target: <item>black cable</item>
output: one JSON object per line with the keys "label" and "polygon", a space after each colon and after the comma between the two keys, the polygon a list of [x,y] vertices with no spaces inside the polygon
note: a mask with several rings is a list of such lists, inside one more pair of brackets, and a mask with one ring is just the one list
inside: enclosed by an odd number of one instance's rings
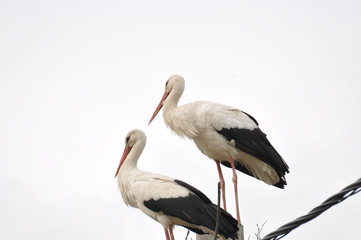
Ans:
{"label": "black cable", "polygon": [[217,208],[216,223],[215,231],[214,240],[218,240],[217,239],[219,229],[220,213],[220,183],[219,181],[217,187],[218,187],[217,191],[218,189],[218,195]]}
{"label": "black cable", "polygon": [[325,201],[319,206],[313,209],[307,214],[298,218],[293,221],[282,226],[273,232],[272,232],[265,236],[262,240],[275,240],[280,239],[287,235],[290,232],[301,225],[315,218],[328,209],[337,204],[341,202],[347,198],[361,191],[361,178],[354,183],[348,186],[342,190],[338,193],[332,196]]}

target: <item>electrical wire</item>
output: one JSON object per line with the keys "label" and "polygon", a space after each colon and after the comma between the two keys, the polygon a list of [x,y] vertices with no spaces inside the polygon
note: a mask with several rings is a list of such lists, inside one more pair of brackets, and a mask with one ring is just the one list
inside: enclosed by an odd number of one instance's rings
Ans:
{"label": "electrical wire", "polygon": [[361,191],[361,178],[352,184],[346,187],[338,193],[332,196],[325,201],[320,205],[312,210],[307,214],[298,218],[293,221],[282,226],[281,227],[265,236],[262,240],[277,240],[282,238],[290,232],[301,225],[315,218],[325,211],[337,204],[343,201],[349,197]]}

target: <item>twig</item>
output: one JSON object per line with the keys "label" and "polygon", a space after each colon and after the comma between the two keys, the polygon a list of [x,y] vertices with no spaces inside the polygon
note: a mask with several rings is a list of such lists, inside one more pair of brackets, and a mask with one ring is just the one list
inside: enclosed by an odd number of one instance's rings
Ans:
{"label": "twig", "polygon": [[257,228],[257,233],[255,233],[255,235],[257,239],[257,240],[261,240],[261,231],[262,231],[264,226],[267,222],[267,221],[263,223],[261,227],[260,228],[258,224],[256,224]]}
{"label": "twig", "polygon": [[187,240],[188,236],[189,236],[190,230],[188,230],[186,235],[185,240]]}

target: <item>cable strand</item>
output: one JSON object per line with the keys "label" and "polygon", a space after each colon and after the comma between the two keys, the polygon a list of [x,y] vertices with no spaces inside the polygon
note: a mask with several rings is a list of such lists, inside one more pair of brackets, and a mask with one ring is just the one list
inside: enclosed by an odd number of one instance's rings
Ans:
{"label": "cable strand", "polygon": [[293,221],[282,226],[281,227],[265,236],[262,240],[277,240],[282,238],[290,232],[301,225],[315,218],[321,214],[325,211],[337,204],[340,203],[349,197],[361,191],[361,177],[360,179],[341,190],[340,192],[330,197],[320,205],[312,210],[307,214],[298,218]]}

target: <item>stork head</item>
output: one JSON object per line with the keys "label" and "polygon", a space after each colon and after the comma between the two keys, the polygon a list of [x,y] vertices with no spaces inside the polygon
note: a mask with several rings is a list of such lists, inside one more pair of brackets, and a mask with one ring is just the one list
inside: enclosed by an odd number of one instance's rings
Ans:
{"label": "stork head", "polygon": [[117,176],[120,169],[123,164],[127,158],[132,149],[135,148],[134,151],[135,149],[132,159],[133,161],[137,161],[139,157],[145,146],[146,138],[146,136],[143,131],[142,131],[138,129],[134,129],[128,133],[125,139],[125,148],[122,155],[121,159],[116,172],[115,177]]}
{"label": "stork head", "polygon": [[170,102],[176,105],[184,90],[185,84],[185,82],[182,76],[178,75],[172,75],[167,81],[165,87],[165,91],[160,102],[157,107],[150,120],[148,124],[149,125],[156,116],[158,113],[162,108],[164,103],[166,102]]}

